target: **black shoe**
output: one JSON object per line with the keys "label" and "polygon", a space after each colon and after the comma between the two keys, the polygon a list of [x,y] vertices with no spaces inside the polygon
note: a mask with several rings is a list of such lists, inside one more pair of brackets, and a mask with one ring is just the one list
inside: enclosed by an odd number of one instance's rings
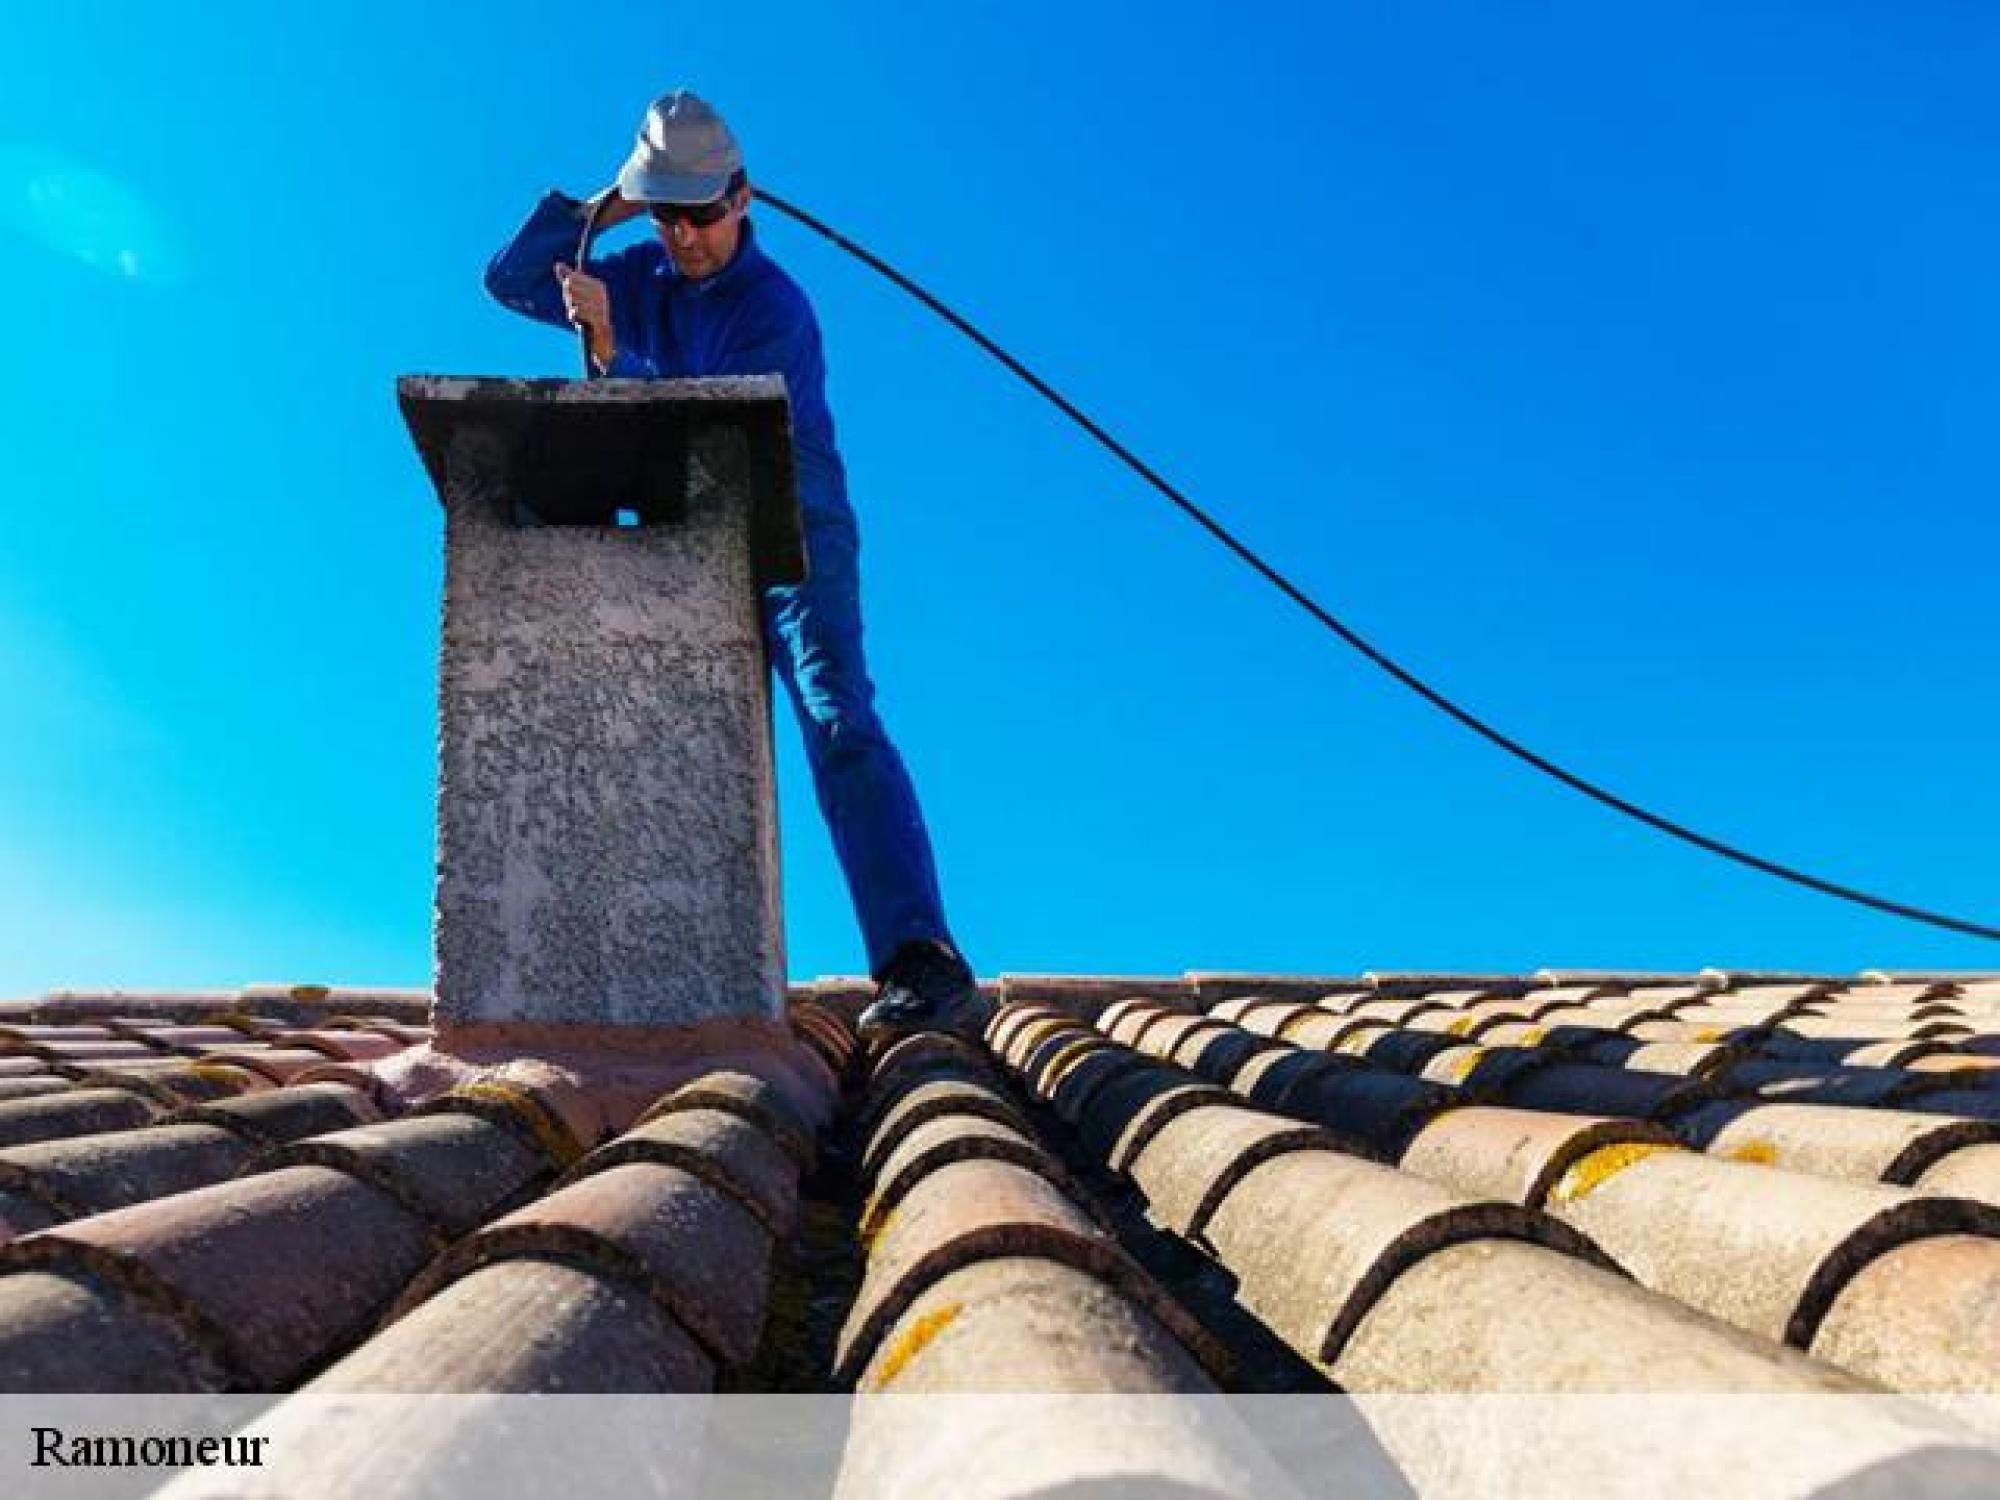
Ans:
{"label": "black shoe", "polygon": [[910,942],[899,949],[883,971],[874,1000],[858,1019],[859,1031],[871,1038],[922,1031],[948,1031],[978,1039],[991,1013],[966,962],[952,949],[939,941]]}

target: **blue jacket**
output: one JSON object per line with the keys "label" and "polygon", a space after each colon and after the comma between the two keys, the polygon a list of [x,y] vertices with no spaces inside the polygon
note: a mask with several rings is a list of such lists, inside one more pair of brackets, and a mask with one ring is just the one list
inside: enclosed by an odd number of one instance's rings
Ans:
{"label": "blue jacket", "polygon": [[[592,258],[585,269],[607,283],[617,350],[608,375],[651,378],[710,377],[777,373],[785,378],[790,404],[802,511],[808,529],[827,524],[854,525],[825,388],[825,366],[820,332],[810,304],[796,281],[764,254],[746,217],[737,254],[720,272],[695,281],[679,274],[662,244],[650,239],[608,256]],[[577,200],[551,192],[488,266],[486,290],[504,306],[546,324],[569,329],[553,265],[574,262],[586,210]]]}

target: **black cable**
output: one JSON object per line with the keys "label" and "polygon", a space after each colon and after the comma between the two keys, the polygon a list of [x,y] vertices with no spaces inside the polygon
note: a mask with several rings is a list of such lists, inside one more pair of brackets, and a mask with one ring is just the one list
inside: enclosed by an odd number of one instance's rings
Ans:
{"label": "black cable", "polygon": [[1825,894],[1900,917],[1976,937],[2000,941],[2000,928],[1890,900],[1807,873],[1736,847],[1650,811],[1561,766],[1485,722],[1432,687],[1384,653],[1290,581],[1047,382],[928,290],[828,225],[759,186],[753,195],[846,251],[937,314],[1055,406],[1234,555],[1321,624],[1393,678],[1474,733],[1582,795],[1672,837],[1761,872]]}

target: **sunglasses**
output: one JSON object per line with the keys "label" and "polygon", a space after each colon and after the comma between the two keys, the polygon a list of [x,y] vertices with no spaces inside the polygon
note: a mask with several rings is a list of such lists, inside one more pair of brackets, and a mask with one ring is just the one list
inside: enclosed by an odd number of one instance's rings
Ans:
{"label": "sunglasses", "polygon": [[664,229],[671,229],[677,222],[684,221],[696,228],[710,227],[722,221],[732,209],[733,194],[727,194],[709,203],[691,205],[658,203],[650,205],[648,211],[654,223]]}

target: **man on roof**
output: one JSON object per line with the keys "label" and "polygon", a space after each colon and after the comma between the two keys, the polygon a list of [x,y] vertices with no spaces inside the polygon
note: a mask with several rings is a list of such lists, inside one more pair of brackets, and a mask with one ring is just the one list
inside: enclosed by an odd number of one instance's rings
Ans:
{"label": "man on roof", "polygon": [[[486,288],[502,305],[544,323],[585,332],[594,369],[608,376],[662,378],[782,374],[789,397],[809,563],[807,582],[766,590],[761,604],[769,656],[795,708],[819,801],[857,913],[877,991],[860,1024],[872,1033],[977,1027],[986,1009],[946,922],[929,836],[907,769],[878,716],[863,650],[858,571],[858,534],[826,395],[823,345],[812,307],[798,284],[762,250],[749,217],[751,194],[739,144],[719,114],[695,94],[679,89],[653,103],[617,180],[588,203],[552,191],[487,269]],[[578,267],[571,265],[591,207],[602,230],[648,215],[653,238]]]}

